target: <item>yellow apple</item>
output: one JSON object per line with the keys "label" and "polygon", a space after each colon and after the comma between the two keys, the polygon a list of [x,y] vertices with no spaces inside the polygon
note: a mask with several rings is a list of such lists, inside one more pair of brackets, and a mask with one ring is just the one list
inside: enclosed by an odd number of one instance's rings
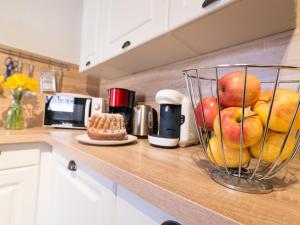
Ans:
{"label": "yellow apple", "polygon": [[[220,140],[216,137],[212,137],[209,141],[211,149],[211,153],[208,145],[207,151],[209,159],[214,163],[212,156],[212,154],[218,167],[219,166],[224,167],[224,162],[222,154],[222,148]],[[224,144],[223,143],[224,152],[226,163],[228,168],[237,168],[239,165],[239,160],[240,152],[238,149],[234,149],[229,147]],[[248,149],[244,148],[242,151],[242,166],[247,166],[250,160],[250,153]]]}
{"label": "yellow apple", "polygon": [[[242,108],[238,107],[230,107],[221,111],[221,117],[222,133],[223,141],[227,146],[232,148],[239,149],[240,145],[240,138],[241,130],[242,122],[241,124],[242,118]],[[262,135],[263,131],[263,126],[257,114],[248,109],[245,109],[244,114],[244,119],[243,142],[243,148],[248,147],[257,143],[260,139]],[[214,121],[214,130],[217,137],[220,137],[219,121],[219,117],[217,116]]]}
{"label": "yellow apple", "polygon": [[[269,130],[267,135],[266,140],[263,151],[262,160],[263,162],[270,163],[274,161],[280,152],[280,150],[284,141],[286,134],[287,133],[281,133],[270,130]],[[296,143],[295,133],[291,133],[288,138],[283,151],[280,157],[280,160],[284,160],[288,158],[292,153]],[[256,158],[259,158],[259,156],[261,149],[261,141],[256,144],[250,147],[251,154]]]}
{"label": "yellow apple", "polygon": [[[281,89],[277,89],[275,96],[269,125],[269,129],[280,132],[287,132],[291,122],[298,103],[299,98],[299,94],[294,91],[287,89],[283,89],[279,88]],[[268,114],[271,102],[272,94],[272,90],[260,93],[259,99],[254,106],[253,110],[259,115],[259,117],[264,125],[265,126],[267,122]],[[300,127],[300,110],[299,110],[293,125],[292,130],[298,130]]]}

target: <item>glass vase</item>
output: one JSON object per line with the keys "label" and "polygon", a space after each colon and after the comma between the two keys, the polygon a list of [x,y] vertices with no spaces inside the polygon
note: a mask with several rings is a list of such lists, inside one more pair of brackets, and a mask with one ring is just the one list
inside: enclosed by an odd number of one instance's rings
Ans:
{"label": "glass vase", "polygon": [[15,130],[19,129],[23,129],[25,128],[25,124],[22,107],[21,100],[22,102],[23,93],[17,91],[12,93],[12,105],[11,105],[7,114],[7,118],[5,124],[5,128],[8,129]]}

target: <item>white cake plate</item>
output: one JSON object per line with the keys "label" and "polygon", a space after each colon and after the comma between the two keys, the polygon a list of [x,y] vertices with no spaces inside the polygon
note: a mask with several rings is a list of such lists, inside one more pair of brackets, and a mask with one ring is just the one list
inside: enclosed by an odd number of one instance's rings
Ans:
{"label": "white cake plate", "polygon": [[93,140],[89,138],[87,134],[81,134],[83,135],[78,135],[75,137],[77,141],[81,142],[82,143],[94,145],[102,145],[106,146],[115,145],[121,145],[131,143],[136,141],[137,139],[137,137],[132,135],[127,135],[128,137],[128,139],[124,140]]}

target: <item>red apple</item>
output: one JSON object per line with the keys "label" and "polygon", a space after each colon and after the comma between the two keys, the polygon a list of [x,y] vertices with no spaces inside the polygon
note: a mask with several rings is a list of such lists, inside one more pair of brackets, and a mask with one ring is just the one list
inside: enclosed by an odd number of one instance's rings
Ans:
{"label": "red apple", "polygon": [[[222,77],[219,81],[218,86],[220,101],[222,105],[228,107],[237,106],[241,107],[243,98],[244,86],[245,72],[231,72]],[[247,73],[246,92],[245,102],[245,106],[249,106],[254,104],[258,100],[260,92],[261,86],[260,82],[252,73]]]}
{"label": "red apple", "polygon": [[[242,108],[238,107],[230,107],[221,111],[222,139],[225,144],[229,147],[237,149],[241,148],[240,147],[240,138],[242,122]],[[244,118],[243,141],[243,148],[251,146],[257,143],[261,138],[263,131],[263,126],[257,114],[249,109],[245,109],[244,114]],[[214,130],[217,137],[219,138],[220,136],[219,117],[217,116],[214,122]]]}
{"label": "red apple", "polygon": [[[206,126],[208,130],[212,130],[215,117],[218,115],[218,103],[217,98],[213,97],[207,97],[202,100],[202,102],[204,115]],[[197,104],[196,109],[195,109],[198,127],[204,128],[202,113],[202,110],[200,100]]]}

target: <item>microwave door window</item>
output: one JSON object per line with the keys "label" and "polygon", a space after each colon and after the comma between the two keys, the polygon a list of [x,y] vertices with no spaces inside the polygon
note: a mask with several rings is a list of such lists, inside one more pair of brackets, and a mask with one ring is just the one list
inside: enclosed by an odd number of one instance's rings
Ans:
{"label": "microwave door window", "polygon": [[47,114],[46,118],[49,118],[48,123],[52,124],[53,125],[63,125],[67,127],[84,127],[84,118],[86,99],[82,98],[77,98],[69,96],[53,96],[49,103],[46,101],[48,103]]}
{"label": "microwave door window", "polygon": [[57,97],[53,97],[49,105],[50,112],[51,111],[58,112],[69,113],[73,113],[74,111],[75,98],[74,97],[64,96],[55,96]]}

